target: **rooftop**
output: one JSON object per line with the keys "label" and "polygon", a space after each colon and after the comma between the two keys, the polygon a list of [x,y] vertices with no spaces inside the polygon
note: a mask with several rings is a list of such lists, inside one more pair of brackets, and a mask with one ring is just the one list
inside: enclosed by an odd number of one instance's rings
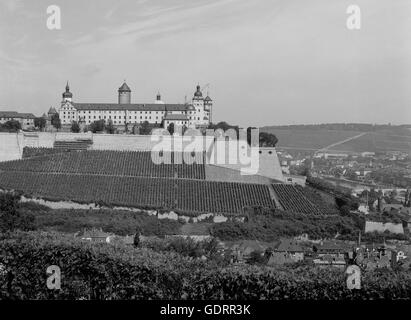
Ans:
{"label": "rooftop", "polygon": [[178,114],[167,114],[164,118],[164,120],[168,120],[183,121],[188,121],[188,119],[186,115]]}
{"label": "rooftop", "polygon": [[28,118],[33,118],[34,120],[35,116],[31,113],[20,113],[13,111],[0,111],[0,117],[5,118],[23,118],[27,119]]}
{"label": "rooftop", "polygon": [[73,103],[73,105],[76,109],[80,111],[85,110],[99,110],[103,111],[107,110],[132,111],[186,111],[190,109],[191,105],[185,104],[157,104],[153,103],[145,104],[128,104],[106,103]]}

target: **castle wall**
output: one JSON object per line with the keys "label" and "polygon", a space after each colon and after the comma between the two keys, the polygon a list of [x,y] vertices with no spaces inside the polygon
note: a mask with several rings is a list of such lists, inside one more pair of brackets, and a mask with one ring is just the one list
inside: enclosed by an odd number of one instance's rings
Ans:
{"label": "castle wall", "polygon": [[12,160],[21,159],[22,155],[22,148],[20,144],[21,144],[22,140],[18,133],[0,133],[0,161],[8,161]]}

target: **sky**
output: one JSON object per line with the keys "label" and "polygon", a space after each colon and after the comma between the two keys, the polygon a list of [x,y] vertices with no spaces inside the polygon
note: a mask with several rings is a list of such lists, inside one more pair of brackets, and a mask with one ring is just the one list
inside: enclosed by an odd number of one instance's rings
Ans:
{"label": "sky", "polygon": [[[52,106],[58,107],[68,79],[74,102],[117,103],[117,90],[125,79],[132,89],[132,103],[152,103],[159,90],[165,103],[181,103],[192,98],[196,85],[200,84],[214,101],[213,120],[248,126],[253,126],[347,122],[404,124],[411,122],[411,1],[406,0],[141,0],[0,0],[0,110],[13,110],[41,115]],[[361,30],[350,30],[346,27],[347,7],[353,3],[361,8]],[[61,30],[48,30],[46,23],[48,16],[46,8],[55,4],[61,8]]]}

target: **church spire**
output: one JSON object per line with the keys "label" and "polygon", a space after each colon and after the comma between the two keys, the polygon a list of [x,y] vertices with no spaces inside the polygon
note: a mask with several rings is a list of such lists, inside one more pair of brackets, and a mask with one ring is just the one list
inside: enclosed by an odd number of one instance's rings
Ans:
{"label": "church spire", "polygon": [[68,81],[67,80],[65,91],[62,95],[63,97],[63,101],[70,101],[72,100],[72,96],[73,96],[71,92],[70,93],[70,89]]}

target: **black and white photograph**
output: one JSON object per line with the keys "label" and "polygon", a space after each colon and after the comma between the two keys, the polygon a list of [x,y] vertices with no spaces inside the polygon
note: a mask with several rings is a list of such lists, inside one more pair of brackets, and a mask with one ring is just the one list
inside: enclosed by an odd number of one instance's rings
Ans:
{"label": "black and white photograph", "polygon": [[134,306],[151,301],[145,308],[150,318],[262,318],[262,307],[271,310],[280,303],[377,302],[410,301],[411,297],[411,0],[0,0],[0,301],[84,301],[75,303],[122,301]]}

